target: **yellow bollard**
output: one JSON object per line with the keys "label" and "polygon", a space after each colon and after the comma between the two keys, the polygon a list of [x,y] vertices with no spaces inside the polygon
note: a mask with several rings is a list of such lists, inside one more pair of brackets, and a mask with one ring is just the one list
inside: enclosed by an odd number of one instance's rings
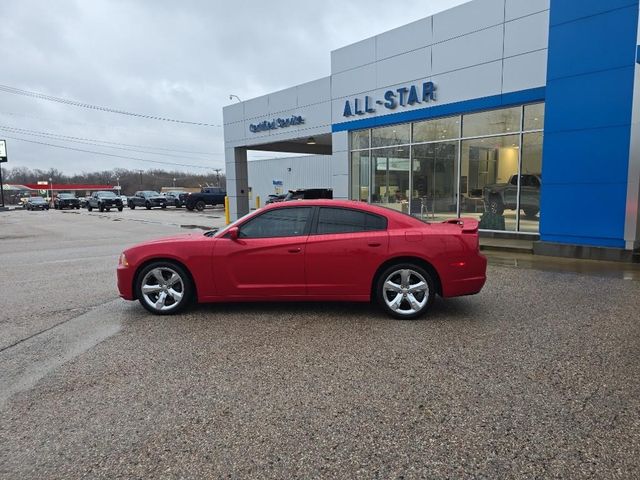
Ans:
{"label": "yellow bollard", "polygon": [[225,217],[226,225],[228,225],[232,222],[230,220],[229,201],[229,197],[227,196],[225,196],[224,204],[225,210]]}
{"label": "yellow bollard", "polygon": [[256,196],[255,203],[255,207],[256,209],[260,209],[261,205],[260,204],[260,196]]}

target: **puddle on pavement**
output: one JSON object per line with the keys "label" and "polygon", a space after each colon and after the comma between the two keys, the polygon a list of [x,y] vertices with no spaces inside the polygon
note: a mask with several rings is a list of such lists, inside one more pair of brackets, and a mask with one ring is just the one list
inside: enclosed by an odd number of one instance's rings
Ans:
{"label": "puddle on pavement", "polygon": [[486,251],[482,252],[488,259],[489,265],[494,266],[529,269],[562,273],[571,273],[635,281],[640,281],[640,264],[572,259],[503,252]]}

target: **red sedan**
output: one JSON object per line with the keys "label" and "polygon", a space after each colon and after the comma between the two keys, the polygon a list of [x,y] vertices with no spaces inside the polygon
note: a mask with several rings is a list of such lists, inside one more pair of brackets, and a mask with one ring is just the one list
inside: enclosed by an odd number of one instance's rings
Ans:
{"label": "red sedan", "polygon": [[402,319],[415,319],[426,312],[437,294],[448,297],[477,294],[486,281],[486,258],[479,253],[478,222],[474,219],[462,219],[430,224],[393,210],[353,201],[321,200],[306,200],[269,205],[246,216],[217,233],[189,234],[142,243],[123,252],[117,270],[119,294],[127,300],[139,300],[143,307],[155,314],[174,314],[192,302],[271,301],[335,301],[368,302],[374,298],[389,315]]}

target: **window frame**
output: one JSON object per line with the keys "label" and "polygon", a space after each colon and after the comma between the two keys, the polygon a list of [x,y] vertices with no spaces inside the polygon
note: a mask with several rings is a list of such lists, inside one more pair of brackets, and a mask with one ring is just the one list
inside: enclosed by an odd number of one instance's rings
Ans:
{"label": "window frame", "polygon": [[[383,215],[377,214],[356,208],[353,208],[341,206],[316,206],[311,227],[311,231],[310,236],[339,235],[347,235],[377,232],[384,232],[388,231],[389,222],[387,217]],[[365,230],[353,232],[345,232],[323,233],[318,232],[318,229],[320,210],[323,209],[344,210],[360,213],[364,215],[369,215],[380,218],[384,220],[384,228],[372,230]]]}
{"label": "window frame", "polygon": [[[285,238],[297,238],[309,236],[314,215],[314,209],[315,207],[307,205],[290,205],[292,206],[281,207],[268,210],[252,217],[237,226],[238,230],[238,240],[257,240],[262,239]],[[302,233],[299,235],[273,236],[257,237],[245,237],[241,236],[242,228],[248,224],[268,214],[282,210],[295,209],[302,209],[302,208],[310,210]],[[224,236],[228,238],[228,233]]]}

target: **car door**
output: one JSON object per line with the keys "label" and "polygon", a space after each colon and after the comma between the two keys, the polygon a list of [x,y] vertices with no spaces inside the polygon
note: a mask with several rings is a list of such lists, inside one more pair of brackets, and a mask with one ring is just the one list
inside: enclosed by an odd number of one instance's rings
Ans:
{"label": "car door", "polygon": [[320,207],[313,223],[312,230],[306,245],[305,264],[308,296],[352,297],[370,295],[371,281],[376,270],[386,259],[388,248],[387,218],[357,209],[330,207]]}
{"label": "car door", "polygon": [[238,238],[234,240],[227,236],[218,239],[214,248],[212,265],[217,290],[227,297],[250,298],[298,297],[306,294],[304,267],[305,246],[310,228],[312,207],[306,206],[294,206],[269,210],[248,220],[239,226]]}

